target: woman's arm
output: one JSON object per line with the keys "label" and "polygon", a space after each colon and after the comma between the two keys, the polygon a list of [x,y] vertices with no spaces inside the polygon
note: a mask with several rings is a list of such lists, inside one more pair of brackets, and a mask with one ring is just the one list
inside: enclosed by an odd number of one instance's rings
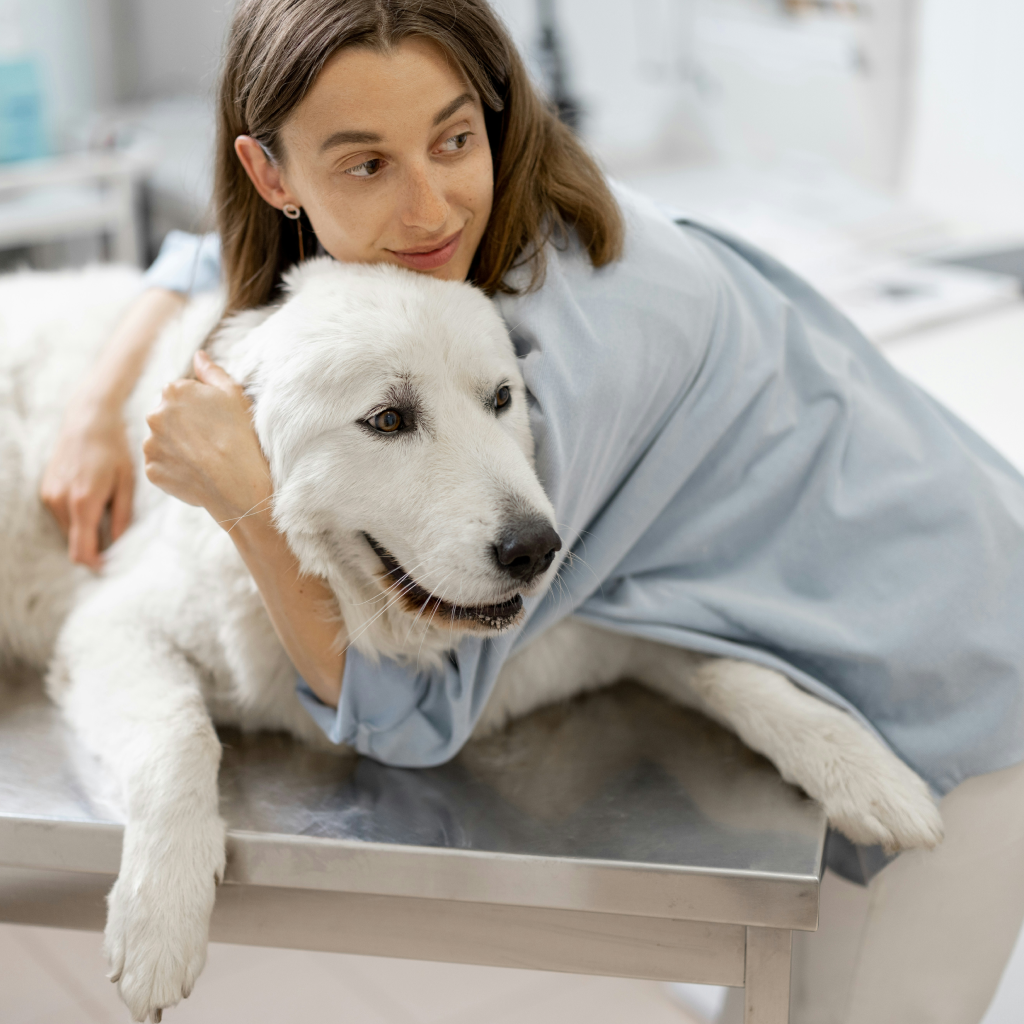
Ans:
{"label": "woman's arm", "polygon": [[185,300],[179,293],[161,288],[149,288],[137,299],[122,319],[94,368],[67,408],[53,453],[42,478],[40,495],[69,539],[69,555],[72,560],[96,568],[101,564],[99,529],[104,511],[111,507],[111,537],[116,540],[130,524],[134,481],[132,462],[121,407],[136,384],[161,328],[180,310]]}
{"label": "woman's arm", "polygon": [[335,708],[339,702],[346,654],[339,647],[344,638],[344,627],[332,592],[321,579],[301,574],[296,560],[284,537],[273,525],[268,510],[241,520],[231,532],[231,537],[258,587],[265,607],[276,632],[298,673],[323,703]]}
{"label": "woman's arm", "polygon": [[256,583],[273,625],[295,668],[322,702],[337,706],[346,657],[338,642],[344,639],[344,628],[331,590],[319,578],[303,575],[283,535],[275,528],[271,515],[272,484],[269,468],[252,425],[249,404],[240,386],[201,351],[194,359],[196,380],[179,380],[166,387],[160,407],[147,419],[152,433],[144,445],[147,477],[158,487],[188,504],[204,507],[230,535]]}

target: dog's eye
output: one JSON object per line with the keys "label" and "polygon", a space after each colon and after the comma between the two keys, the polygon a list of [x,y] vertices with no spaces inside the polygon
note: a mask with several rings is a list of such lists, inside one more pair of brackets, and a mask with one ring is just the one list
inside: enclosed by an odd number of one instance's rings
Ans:
{"label": "dog's eye", "polygon": [[496,390],[494,398],[494,409],[500,409],[506,406],[511,401],[511,391],[507,385],[502,385]]}
{"label": "dog's eye", "polygon": [[370,418],[369,422],[377,431],[387,433],[395,432],[401,428],[403,424],[402,416],[395,409],[387,409],[378,413]]}

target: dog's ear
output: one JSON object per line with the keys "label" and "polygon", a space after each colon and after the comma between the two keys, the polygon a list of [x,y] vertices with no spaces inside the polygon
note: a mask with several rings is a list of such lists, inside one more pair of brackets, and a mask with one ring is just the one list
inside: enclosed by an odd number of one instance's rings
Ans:
{"label": "dog's ear", "polygon": [[291,267],[284,273],[282,281],[284,294],[289,297],[293,297],[301,292],[310,282],[329,275],[337,275],[341,265],[329,254],[308,259]]}
{"label": "dog's ear", "polygon": [[[202,348],[237,381],[245,387],[258,368],[258,345],[251,336],[279,309],[280,305],[270,305],[256,309],[243,311],[221,320],[204,341]],[[193,375],[190,367],[189,376]]]}

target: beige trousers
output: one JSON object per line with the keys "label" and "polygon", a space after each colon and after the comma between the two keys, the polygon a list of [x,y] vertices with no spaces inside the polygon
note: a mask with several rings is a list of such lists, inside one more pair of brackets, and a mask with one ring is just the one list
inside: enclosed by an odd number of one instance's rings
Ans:
{"label": "beige trousers", "polygon": [[[987,1010],[1024,921],[1024,764],[965,781],[941,801],[947,836],[936,850],[904,853],[883,869],[865,889],[826,872],[822,887],[818,932],[794,932],[790,1024],[978,1024]],[[720,1024],[742,1019],[742,990],[731,990]]]}

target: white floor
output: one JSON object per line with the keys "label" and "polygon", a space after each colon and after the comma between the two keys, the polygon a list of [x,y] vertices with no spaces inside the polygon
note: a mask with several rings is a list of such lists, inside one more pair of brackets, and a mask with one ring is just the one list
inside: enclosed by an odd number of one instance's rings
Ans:
{"label": "white floor", "polygon": [[932,329],[885,345],[882,350],[901,371],[942,402],[1024,472],[1024,303],[1018,303],[976,318]]}
{"label": "white floor", "polygon": [[[212,944],[206,968],[189,1000],[164,1015],[165,1024],[282,1024],[338,1021],[347,1024],[653,1024],[697,1024],[671,1000],[666,986],[653,982],[506,969],[428,963],[357,956]],[[131,1019],[106,976],[99,934],[0,924],[0,1023],[5,1024],[126,1024]]]}

